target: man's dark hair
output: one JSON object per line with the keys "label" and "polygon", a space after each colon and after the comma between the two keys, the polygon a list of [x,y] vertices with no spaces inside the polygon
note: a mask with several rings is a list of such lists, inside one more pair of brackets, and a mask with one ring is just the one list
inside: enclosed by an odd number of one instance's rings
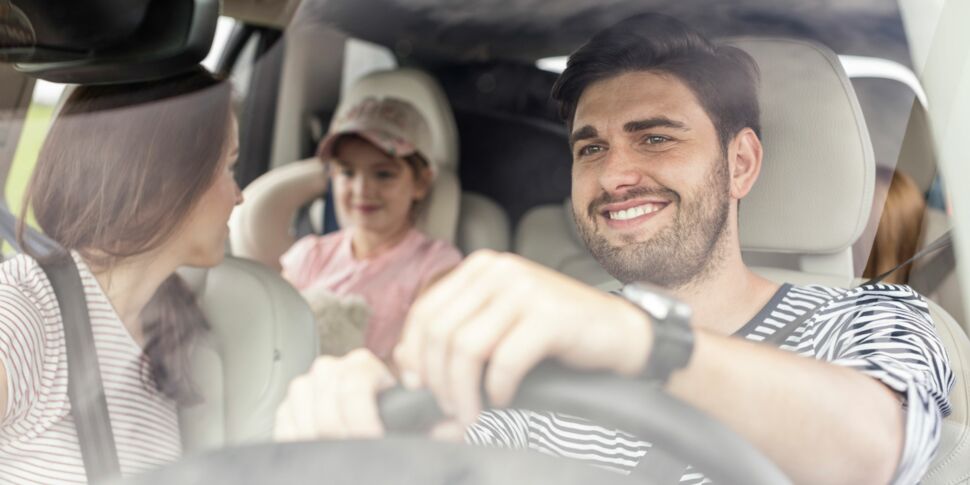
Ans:
{"label": "man's dark hair", "polygon": [[560,115],[571,131],[579,98],[587,87],[596,82],[629,72],[648,71],[673,75],[685,84],[694,94],[712,121],[724,149],[740,130],[749,127],[760,136],[760,112],[757,94],[759,75],[757,64],[749,54],[733,46],[712,43],[708,39],[679,20],[660,14],[643,14],[626,19],[598,33],[569,57],[567,66],[553,87],[552,96],[560,105]]}

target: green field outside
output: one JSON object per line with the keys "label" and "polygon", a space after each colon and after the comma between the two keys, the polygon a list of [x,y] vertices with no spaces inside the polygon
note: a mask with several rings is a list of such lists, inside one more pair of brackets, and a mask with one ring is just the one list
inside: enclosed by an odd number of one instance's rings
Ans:
{"label": "green field outside", "polygon": [[[23,198],[28,182],[53,115],[53,106],[32,103],[29,108],[19,143],[17,147],[10,172],[6,181],[5,192],[6,201],[13,214],[19,215],[23,205]],[[10,248],[5,242],[3,248],[3,254],[9,254]],[[28,216],[28,222],[33,224],[32,217]]]}

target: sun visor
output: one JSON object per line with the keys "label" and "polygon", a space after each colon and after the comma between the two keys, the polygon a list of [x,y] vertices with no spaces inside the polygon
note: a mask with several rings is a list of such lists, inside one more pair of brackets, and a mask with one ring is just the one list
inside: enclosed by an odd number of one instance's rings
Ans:
{"label": "sun visor", "polygon": [[53,82],[96,84],[143,81],[173,76],[196,66],[208,53],[214,35],[219,13],[219,0],[71,0],[0,0],[0,62],[12,63],[16,69],[32,76]]}

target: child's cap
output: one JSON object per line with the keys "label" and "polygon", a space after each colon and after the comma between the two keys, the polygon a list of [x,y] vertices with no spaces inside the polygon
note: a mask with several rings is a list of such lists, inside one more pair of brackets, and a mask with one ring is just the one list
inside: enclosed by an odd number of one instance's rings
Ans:
{"label": "child's cap", "polygon": [[429,156],[432,146],[431,132],[427,121],[413,105],[401,99],[390,97],[381,98],[367,97],[333,122],[330,131],[319,144],[317,156],[326,161],[335,158],[334,150],[336,142],[343,135],[354,134],[360,136],[392,157],[405,157],[416,153],[426,162],[433,173],[437,170]]}

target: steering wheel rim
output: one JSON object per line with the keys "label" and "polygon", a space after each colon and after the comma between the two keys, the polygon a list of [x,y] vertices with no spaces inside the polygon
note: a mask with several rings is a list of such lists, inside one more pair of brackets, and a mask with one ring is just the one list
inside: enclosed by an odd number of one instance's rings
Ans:
{"label": "steering wheel rim", "polygon": [[[344,440],[275,444],[271,443],[224,449],[193,457],[123,482],[132,485],[182,483],[190,485],[251,484],[271,482],[298,483],[319,483],[324,477],[329,484],[356,483],[443,483],[469,485],[486,485],[535,482],[536,477],[558,485],[643,483],[644,475],[635,473],[628,477],[574,461],[514,450],[458,445],[414,437],[440,420],[443,414],[429,391],[407,391],[399,387],[383,394],[378,405],[389,436],[382,440]],[[511,406],[580,416],[600,425],[620,429],[637,436],[648,436],[655,445],[689,462],[718,485],[784,485],[792,482],[770,461],[743,439],[706,415],[646,382],[605,373],[582,373],[551,363],[542,363],[525,378]]]}
{"label": "steering wheel rim", "polygon": [[519,450],[479,447],[434,441],[423,437],[394,436],[379,440],[353,440],[269,443],[224,449],[185,458],[177,463],[121,482],[126,485],[253,485],[271,483],[328,485],[392,483],[430,485],[478,485],[552,483],[558,485],[620,485],[629,484],[629,478],[610,471],[535,453],[523,453]]}
{"label": "steering wheel rim", "polygon": [[[689,463],[716,483],[723,485],[789,485],[792,481],[772,462],[751,444],[717,421],[690,405],[670,395],[654,384],[641,380],[622,377],[611,373],[580,372],[546,361],[529,373],[523,381],[510,407],[554,412],[581,417],[598,425],[615,428],[639,437],[649,437],[652,444]],[[443,416],[430,392],[396,389],[383,394],[380,404],[381,417],[389,433],[409,433],[426,429]]]}

